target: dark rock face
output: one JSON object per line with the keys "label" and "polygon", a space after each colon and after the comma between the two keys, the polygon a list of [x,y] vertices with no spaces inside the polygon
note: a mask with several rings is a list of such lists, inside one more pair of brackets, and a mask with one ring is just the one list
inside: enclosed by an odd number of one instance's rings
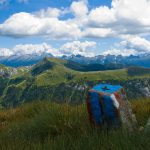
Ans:
{"label": "dark rock face", "polygon": [[0,69],[0,76],[3,76],[5,78],[9,78],[16,74],[18,73],[16,72],[18,72],[16,68],[8,68],[10,69],[6,68],[8,69]]}

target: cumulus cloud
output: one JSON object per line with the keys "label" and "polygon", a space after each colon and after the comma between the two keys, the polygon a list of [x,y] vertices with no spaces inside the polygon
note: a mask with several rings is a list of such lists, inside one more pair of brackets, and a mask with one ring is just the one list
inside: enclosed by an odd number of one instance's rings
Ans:
{"label": "cumulus cloud", "polygon": [[87,28],[82,32],[82,36],[88,38],[92,38],[90,37],[95,38],[100,38],[111,37],[116,34],[111,28]]}
{"label": "cumulus cloud", "polygon": [[52,54],[54,56],[70,55],[75,54],[73,55],[81,54],[79,55],[93,56],[94,54],[92,51],[94,47],[95,49],[96,43],[92,41],[86,41],[82,42],[78,41],[72,41],[74,42],[69,42],[64,44],[58,48],[57,49],[52,46],[51,45],[46,43],[36,44],[20,44],[15,46],[11,49],[4,48],[0,48],[0,56],[8,57],[14,55],[22,56],[23,55],[37,55],[48,54]]}
{"label": "cumulus cloud", "polygon": [[[121,38],[133,35],[136,36],[146,35],[150,33],[150,1],[148,0],[132,0],[113,0],[110,8],[106,6],[98,6],[94,8],[89,9],[87,0],[81,0],[77,1],[73,1],[69,8],[64,8],[65,10],[60,9],[56,8],[49,8],[40,10],[37,12],[30,13],[22,12],[14,14],[11,16],[0,25],[0,35],[3,36],[19,37],[34,36],[42,36],[47,37],[51,39],[70,39],[79,40],[83,38],[98,38],[117,37]],[[67,15],[66,17],[61,17],[61,15]],[[6,0],[0,0],[1,3]],[[21,0],[25,2],[27,0]]]}
{"label": "cumulus cloud", "polygon": [[121,44],[122,45],[127,49],[133,49],[140,53],[150,53],[150,41],[147,40],[143,38],[139,37],[133,37],[126,40],[127,41],[122,41]]}
{"label": "cumulus cloud", "polygon": [[113,9],[109,9],[109,8],[105,6],[100,6],[102,7],[98,7],[94,9],[92,9],[88,17],[89,17],[88,24],[89,26],[94,27],[101,27],[110,26],[110,24],[114,23],[116,21],[116,17],[115,16],[114,11]]}
{"label": "cumulus cloud", "polygon": [[70,9],[72,13],[73,13],[75,17],[79,18],[83,17],[87,17],[86,16],[88,12],[88,8],[87,5],[85,1],[77,1],[79,2],[75,1],[71,4],[71,5]]}
{"label": "cumulus cloud", "polygon": [[[94,32],[95,28],[105,28],[106,32],[110,27],[115,34],[111,35],[117,37],[119,37],[127,34],[130,35],[145,34],[149,34],[150,30],[150,17],[149,19],[150,13],[150,1],[148,0],[138,0],[138,3],[137,0],[112,0],[112,4],[110,9],[106,6],[101,6],[91,10],[88,16],[88,19],[87,26],[92,27]],[[97,37],[100,37],[100,34],[102,33],[97,33]],[[106,36],[107,38],[107,33]]]}
{"label": "cumulus cloud", "polygon": [[0,57],[8,57],[12,55],[13,55],[13,53],[10,49],[4,48],[0,48]]}
{"label": "cumulus cloud", "polygon": [[46,9],[42,9],[34,14],[38,15],[37,16],[37,17],[44,18],[56,18],[60,16],[62,12],[61,10],[57,8],[52,8],[50,7]]}
{"label": "cumulus cloud", "polygon": [[[68,18],[64,20],[58,19],[62,12],[62,9],[52,8],[43,9],[38,12],[34,13],[27,13],[23,12],[15,14],[11,16],[4,23],[0,24],[0,34],[6,36],[10,36],[14,37],[25,36],[43,35],[45,36],[49,35],[52,38],[74,38],[78,39],[82,37],[94,38],[113,37],[118,37],[128,35],[149,34],[150,30],[150,1],[146,0],[138,0],[138,4],[136,0],[112,0],[111,8],[104,6],[100,6],[96,8],[89,10],[87,2],[85,0],[75,1],[71,4],[69,13],[72,13],[74,16],[74,18]],[[1,3],[5,1],[6,0],[1,0]],[[19,0],[23,2],[27,0]]]}
{"label": "cumulus cloud", "polygon": [[36,54],[40,54],[38,55],[45,53],[54,53],[54,54],[58,52],[56,52],[57,50],[53,48],[51,47],[53,46],[46,44],[48,43],[44,43],[40,44],[23,44],[17,45],[12,49],[13,53],[13,54],[18,55],[27,55]]}
{"label": "cumulus cloud", "polygon": [[79,54],[85,56],[94,56],[94,52],[92,52],[92,49],[95,48],[96,44],[96,42],[90,41],[81,42],[79,41],[72,41],[74,42],[69,42],[61,46],[60,50],[62,54],[67,55],[73,55],[71,54],[75,55]]}
{"label": "cumulus cloud", "polygon": [[17,45],[11,49],[4,48],[0,48],[0,56],[7,57],[14,55],[19,55],[17,56],[26,55],[36,55],[49,54],[53,54],[55,56],[61,55],[60,54],[58,50],[54,48],[50,45],[46,43],[41,43],[43,44],[21,44]]}
{"label": "cumulus cloud", "polygon": [[56,18],[39,17],[36,15],[28,13],[23,12],[12,15],[8,20],[7,20],[2,24],[0,24],[0,35],[7,36],[17,37],[28,36],[33,36],[37,35],[44,36],[49,36],[50,38],[57,39],[62,38],[60,39],[71,38],[78,38],[79,34],[80,36],[80,31],[75,23],[63,21]]}
{"label": "cumulus cloud", "polygon": [[147,40],[143,38],[139,37],[131,37],[123,41],[119,44],[121,48],[120,49],[116,49],[116,48],[108,50],[102,53],[105,55],[109,54],[114,55],[120,55],[124,56],[137,55],[146,54],[150,54],[150,41]]}

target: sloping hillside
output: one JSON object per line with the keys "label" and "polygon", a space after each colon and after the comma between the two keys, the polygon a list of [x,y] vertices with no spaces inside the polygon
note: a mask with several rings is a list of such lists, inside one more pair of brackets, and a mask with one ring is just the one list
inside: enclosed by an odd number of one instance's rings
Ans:
{"label": "sloping hillside", "polygon": [[128,75],[131,76],[138,76],[136,75],[141,76],[147,74],[149,74],[150,76],[150,68],[134,67],[129,67],[128,70]]}
{"label": "sloping hillside", "polygon": [[79,71],[86,72],[95,71],[99,71],[112,70],[121,69],[126,67],[126,65],[124,65],[117,63],[119,64],[114,63],[102,64],[94,63],[96,64],[82,64],[72,61],[66,61],[68,62],[64,65],[67,67],[74,70]]}
{"label": "sloping hillside", "polygon": [[[137,97],[144,96],[145,92],[148,96],[150,94],[143,91],[147,88],[150,83],[150,77],[149,72],[145,71],[142,75],[137,73],[137,69],[133,76],[129,74],[128,69],[121,69],[115,70],[101,71],[83,72],[75,70],[72,67],[68,66],[69,61],[53,58],[46,58],[37,64],[27,71],[18,74],[6,80],[6,78],[1,78],[1,84],[3,88],[1,90],[1,105],[4,107],[14,107],[26,102],[43,99],[53,101],[62,102],[81,103],[85,98],[86,93],[89,86],[92,86],[98,83],[105,82],[113,84],[119,84],[123,85],[126,89],[129,97]],[[77,64],[72,62],[72,66]],[[131,67],[130,71],[133,70]]]}

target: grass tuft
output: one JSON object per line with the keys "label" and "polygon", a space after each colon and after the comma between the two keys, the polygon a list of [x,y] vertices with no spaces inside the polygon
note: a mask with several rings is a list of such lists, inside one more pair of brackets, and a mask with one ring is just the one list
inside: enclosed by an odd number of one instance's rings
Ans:
{"label": "grass tuft", "polygon": [[[123,129],[113,130],[106,131],[108,130],[98,128],[94,128],[89,125],[86,107],[84,104],[79,106],[72,106],[65,104],[61,105],[44,101],[40,102],[41,101],[28,104],[15,109],[6,110],[0,111],[0,149],[3,150],[66,150],[81,150],[79,149],[96,150],[100,149],[103,150],[148,150],[150,146],[150,134],[146,134],[142,131],[129,132]],[[139,125],[144,125],[150,115],[150,100],[138,100],[132,102],[133,111],[135,112]]]}

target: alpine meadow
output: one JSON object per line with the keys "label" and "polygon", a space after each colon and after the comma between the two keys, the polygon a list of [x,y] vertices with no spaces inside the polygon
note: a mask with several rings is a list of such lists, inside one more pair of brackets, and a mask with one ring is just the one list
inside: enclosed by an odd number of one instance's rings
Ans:
{"label": "alpine meadow", "polygon": [[150,27],[150,0],[56,0],[0,0],[0,150],[150,150]]}

